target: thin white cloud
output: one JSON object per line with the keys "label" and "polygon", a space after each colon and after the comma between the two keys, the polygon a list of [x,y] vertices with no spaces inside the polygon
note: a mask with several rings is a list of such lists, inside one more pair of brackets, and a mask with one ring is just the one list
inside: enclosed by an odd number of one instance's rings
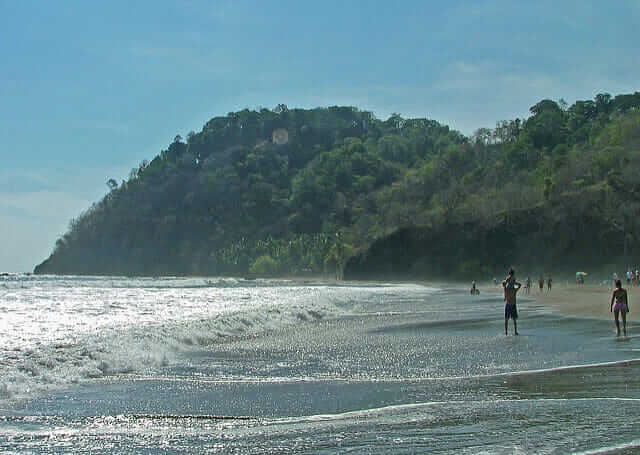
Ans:
{"label": "thin white cloud", "polygon": [[36,265],[46,259],[53,249],[57,235],[55,231],[62,231],[64,226],[60,225],[56,229],[48,231],[43,229],[40,225],[22,217],[8,216],[0,213],[0,236],[3,240],[3,245],[0,249],[0,272],[31,272]]}
{"label": "thin white cloud", "polygon": [[[118,179],[127,175],[124,167],[105,169],[86,168],[82,169],[67,167],[54,170],[31,170],[3,171],[0,175],[0,237],[2,244],[0,251],[0,271],[32,271],[34,266],[46,259],[53,249],[56,239],[66,232],[70,221],[81,214],[102,197],[107,191],[106,182],[109,177]],[[13,178],[13,182],[5,188],[1,184],[3,179]]]}
{"label": "thin white cloud", "polygon": [[68,193],[52,191],[41,191],[32,193],[0,194],[0,236],[3,240],[3,246],[0,250],[0,271],[22,272],[27,271],[32,271],[34,266],[47,258],[54,246],[55,240],[65,232],[71,219],[77,216],[90,205],[89,201]]}
{"label": "thin white cloud", "polygon": [[64,217],[68,220],[73,216],[77,216],[81,210],[87,209],[92,201],[79,197],[72,193],[59,191],[37,191],[35,192],[9,193],[0,193],[0,213],[13,215],[20,214],[25,218],[38,219],[56,218]]}
{"label": "thin white cloud", "polygon": [[97,130],[101,130],[116,134],[122,136],[128,136],[132,129],[131,125],[123,123],[108,122],[100,121],[94,122],[88,122],[83,126],[86,128],[92,128]]}
{"label": "thin white cloud", "polygon": [[121,179],[126,177],[131,169],[124,166],[113,166],[105,168],[89,167],[80,167],[73,164],[69,164],[52,169],[17,169],[0,171],[0,193],[36,193],[46,191],[73,194],[82,194],[84,198],[98,198],[107,191],[106,182],[109,178]]}
{"label": "thin white cloud", "polygon": [[[195,80],[212,79],[222,79],[234,76],[236,62],[227,49],[219,46],[215,47],[209,47],[196,45],[190,46],[174,46],[161,43],[138,41],[128,45],[127,52],[128,57],[124,59],[127,64],[127,70],[137,77],[141,74],[153,74],[154,80],[167,79],[184,83]],[[118,55],[117,60],[122,61],[122,57]]]}
{"label": "thin white cloud", "polygon": [[51,181],[43,175],[32,171],[13,171],[5,170],[0,172],[0,193],[5,192],[9,193],[20,192],[25,188],[30,188],[35,191],[54,187]]}
{"label": "thin white cloud", "polygon": [[453,65],[457,72],[469,75],[473,75],[481,72],[486,71],[486,67],[487,63],[481,64],[474,63],[462,61],[457,61],[453,63]]}

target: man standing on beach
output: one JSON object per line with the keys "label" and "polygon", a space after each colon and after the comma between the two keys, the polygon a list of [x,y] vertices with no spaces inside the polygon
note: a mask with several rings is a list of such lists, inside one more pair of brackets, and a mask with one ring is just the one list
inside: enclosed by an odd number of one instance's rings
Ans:
{"label": "man standing on beach", "polygon": [[505,335],[507,335],[509,318],[513,318],[514,332],[515,335],[519,335],[517,329],[517,319],[518,317],[516,303],[516,296],[517,292],[521,287],[521,283],[517,282],[515,278],[515,270],[510,267],[507,278],[502,283],[504,290],[505,310],[505,320],[504,324],[505,330]]}

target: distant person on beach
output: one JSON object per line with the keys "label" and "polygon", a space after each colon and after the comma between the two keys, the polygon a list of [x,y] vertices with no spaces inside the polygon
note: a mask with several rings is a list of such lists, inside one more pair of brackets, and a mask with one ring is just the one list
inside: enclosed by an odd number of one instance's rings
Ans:
{"label": "distant person on beach", "polygon": [[543,292],[544,284],[544,277],[542,276],[541,275],[538,281],[539,287],[539,291],[540,293]]}
{"label": "distant person on beach", "polygon": [[525,284],[525,290],[526,294],[530,294],[531,287],[532,285],[532,281],[530,277],[527,277]]}
{"label": "distant person on beach", "polygon": [[[616,326],[616,335],[620,336],[619,316],[621,315],[623,324],[623,332],[626,337],[626,315],[629,311],[629,305],[627,291],[623,289],[620,280],[616,280],[616,289],[613,291],[610,304],[610,312],[613,312]],[[615,300],[615,306],[613,305]]]}
{"label": "distant person on beach", "polygon": [[515,270],[510,267],[507,278],[502,283],[504,290],[505,310],[505,320],[504,325],[505,331],[505,335],[507,335],[508,329],[508,322],[509,318],[513,319],[514,331],[514,335],[519,335],[517,329],[517,319],[518,317],[516,303],[516,294],[521,287],[520,283],[515,280]]}
{"label": "distant person on beach", "polygon": [[552,287],[552,279],[550,275],[549,274],[547,281],[547,291],[550,292]]}
{"label": "distant person on beach", "polygon": [[472,284],[470,291],[471,295],[477,295],[479,294],[479,290],[477,288],[476,281],[474,280],[473,279]]}

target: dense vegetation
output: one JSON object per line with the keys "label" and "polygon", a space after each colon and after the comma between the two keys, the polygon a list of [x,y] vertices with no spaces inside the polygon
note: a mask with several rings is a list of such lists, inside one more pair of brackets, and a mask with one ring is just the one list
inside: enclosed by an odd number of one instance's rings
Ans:
{"label": "dense vegetation", "polygon": [[402,277],[457,273],[486,273],[510,263],[539,264],[549,269],[616,261],[627,263],[640,252],[640,92],[629,95],[598,94],[595,99],[568,104],[544,99],[530,108],[531,117],[498,122],[495,129],[481,129],[468,138],[434,121],[423,119],[405,119],[395,114],[385,121],[350,106],[301,110],[280,105],[273,110],[242,111],[211,119],[199,133],[189,133],[185,141],[179,136],[151,162],[144,162],[119,184],[111,179],[107,196],[70,223],[69,230],[57,242],[52,256],[36,268],[37,273],[141,274],[196,274],[217,275],[327,273],[362,278],[393,274]]}

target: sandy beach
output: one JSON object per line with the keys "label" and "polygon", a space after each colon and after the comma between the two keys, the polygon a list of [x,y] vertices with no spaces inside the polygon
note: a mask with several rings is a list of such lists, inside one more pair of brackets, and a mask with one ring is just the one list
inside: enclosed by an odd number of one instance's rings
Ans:
{"label": "sandy beach", "polygon": [[[555,283],[549,293],[546,288],[540,293],[537,286],[533,287],[530,294],[526,295],[523,288],[519,293],[519,305],[527,304],[520,300],[524,297],[533,299],[537,302],[551,307],[560,314],[602,319],[609,319],[614,320],[609,308],[613,286],[603,286],[586,284],[584,285]],[[634,303],[634,296],[637,292],[640,296],[640,292],[633,287],[625,287],[628,292],[630,311],[627,318],[628,324],[636,322],[638,318]],[[500,286],[486,291],[491,292],[501,292]]]}

